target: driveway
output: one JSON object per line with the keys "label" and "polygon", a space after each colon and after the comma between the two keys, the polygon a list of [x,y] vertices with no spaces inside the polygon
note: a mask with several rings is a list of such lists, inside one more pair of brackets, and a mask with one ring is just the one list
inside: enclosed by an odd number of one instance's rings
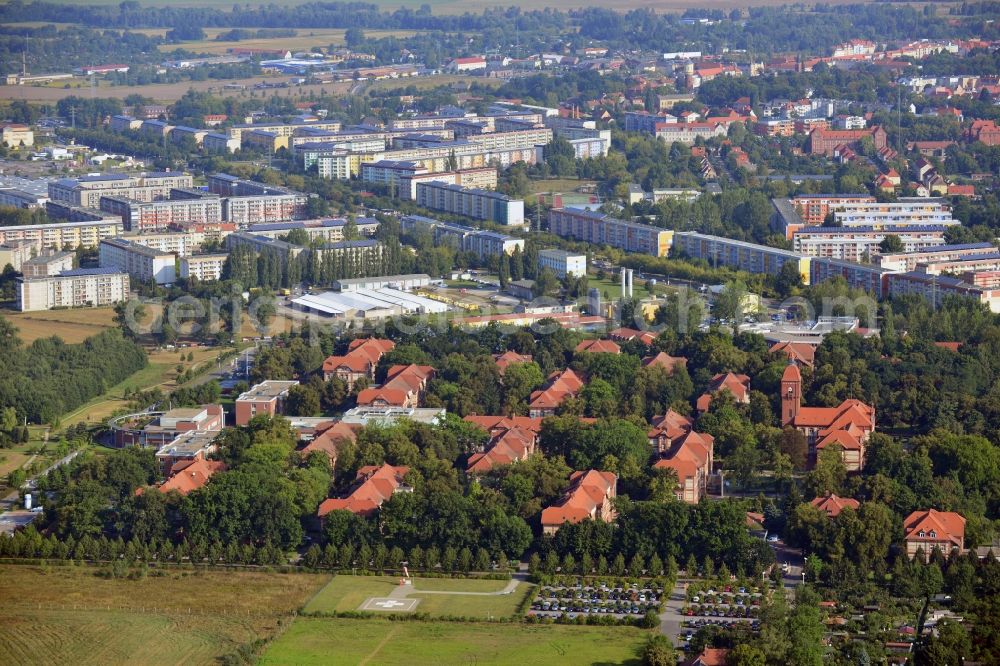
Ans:
{"label": "driveway", "polygon": [[683,644],[682,635],[682,624],[685,618],[682,612],[686,599],[686,587],[684,583],[678,582],[671,591],[663,610],[660,615],[660,632],[671,640],[675,647],[679,647]]}

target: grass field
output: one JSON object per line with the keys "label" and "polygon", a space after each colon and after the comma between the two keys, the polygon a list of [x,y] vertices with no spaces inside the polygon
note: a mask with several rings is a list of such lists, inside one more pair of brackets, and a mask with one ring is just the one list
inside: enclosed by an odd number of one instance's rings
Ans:
{"label": "grass field", "polygon": [[445,664],[517,664],[524,666],[563,664],[639,664],[639,653],[649,634],[645,631],[630,627],[540,626],[516,624],[476,624],[304,618],[299,618],[266,651],[260,663],[266,665],[344,665],[377,664],[386,666],[434,663]]}
{"label": "grass field", "polygon": [[0,486],[3,486],[3,481],[9,473],[24,466],[32,456],[25,451],[28,446],[19,446],[21,447],[0,450]]}
{"label": "grass field", "polygon": [[[215,41],[219,34],[231,30],[227,29],[205,29],[206,40],[182,42],[178,44],[164,44],[159,47],[161,51],[172,51],[179,47],[196,53],[225,54],[232,47],[248,48],[286,49],[293,52],[310,50],[314,46],[326,47],[331,45],[338,46],[345,45],[345,29],[292,28],[299,33],[294,37],[273,37],[235,41]],[[377,38],[394,36],[401,39],[418,33],[414,30],[365,30],[366,37]],[[165,34],[167,29],[139,30],[146,34]]]}
{"label": "grass field", "polygon": [[[621,296],[620,278],[616,275],[599,281],[594,275],[590,275],[588,282],[589,288],[598,288],[603,298],[606,292],[609,295],[606,297],[612,300],[618,300]],[[646,298],[649,294],[643,283],[637,280],[633,280],[633,295],[634,299],[639,299]]]}
{"label": "grass field", "polygon": [[151,576],[140,580],[108,580],[97,577],[94,568],[0,566],[0,651],[5,664],[49,664],[53,663],[98,664],[121,663],[149,664],[214,663],[217,659],[256,639],[273,636],[312,592],[327,581],[329,576],[306,574],[276,574],[233,572],[174,572],[162,577]]}
{"label": "grass field", "polygon": [[588,180],[570,179],[540,179],[531,181],[532,193],[565,193],[574,192],[579,188],[585,186],[594,186],[597,182]]}
{"label": "grass field", "polygon": [[[116,86],[98,85],[96,96],[122,99],[133,93],[149,97],[157,101],[169,103],[178,100],[189,90],[200,92],[207,92],[224,97],[241,96],[250,97],[252,92],[258,97],[269,97],[275,94],[287,95],[330,94],[344,94],[355,84],[348,82],[331,84],[295,86],[287,89],[258,91],[250,90],[254,84],[261,81],[278,82],[289,81],[291,77],[261,77],[246,79],[227,79],[132,86]],[[0,99],[15,100],[23,100],[31,102],[53,102],[71,95],[90,95],[89,82],[74,81],[72,88],[36,86],[14,86],[0,85]],[[223,87],[230,83],[246,86],[246,90],[228,90]]]}
{"label": "grass field", "polygon": [[[508,581],[500,580],[439,579],[414,578],[410,597],[422,600],[415,610],[435,616],[450,615],[487,618],[513,615],[526,594],[533,589],[534,585],[522,584],[510,595],[420,594],[421,591],[436,592],[471,592],[486,593],[499,591],[507,587]],[[357,610],[367,598],[388,596],[398,585],[399,578],[384,576],[380,577],[346,576],[336,576],[325,588],[312,597],[304,612],[340,612]]]}
{"label": "grass field", "polygon": [[22,313],[4,312],[4,316],[19,329],[18,337],[26,344],[31,344],[35,339],[57,335],[68,343],[77,343],[114,325],[114,308],[102,307],[100,308],[83,308],[63,310],[54,310]]}

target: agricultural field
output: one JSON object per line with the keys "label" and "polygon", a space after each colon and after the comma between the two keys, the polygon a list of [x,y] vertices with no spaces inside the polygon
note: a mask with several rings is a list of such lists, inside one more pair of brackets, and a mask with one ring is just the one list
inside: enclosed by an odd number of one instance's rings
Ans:
{"label": "agricultural field", "polygon": [[[177,101],[189,90],[211,93],[221,97],[241,96],[250,98],[251,94],[269,96],[273,94],[290,95],[307,95],[311,93],[322,95],[347,93],[355,83],[351,82],[296,86],[285,89],[258,91],[252,90],[253,85],[261,81],[276,82],[289,82],[291,77],[261,77],[247,79],[226,79],[131,86],[97,85],[97,96],[122,99],[132,94],[143,95],[159,102],[170,103]],[[21,86],[0,85],[0,99],[50,103],[71,95],[90,94],[89,82],[74,81],[73,87]],[[225,84],[235,84],[245,86],[246,90],[224,89]]]}
{"label": "agricultural field", "polygon": [[[505,589],[510,581],[494,580],[415,578],[411,587],[406,587],[406,599],[419,599],[415,611],[436,616],[450,615],[487,618],[513,615],[527,595],[534,591],[534,586],[526,583],[520,583],[511,594],[495,594]],[[399,587],[399,578],[385,576],[379,577],[351,576],[340,575],[336,577],[307,604],[304,612],[341,612],[358,610],[367,599],[375,597],[387,597]]]}
{"label": "agricultural field", "polygon": [[425,663],[461,664],[520,664],[525,666],[560,664],[639,664],[639,652],[650,634],[646,631],[629,627],[596,627],[588,626],[454,623],[446,622],[394,622],[382,620],[299,618],[266,651],[260,663],[269,666],[292,664],[301,665],[340,665],[377,664],[386,666]]}
{"label": "agricultural field", "polygon": [[[159,47],[161,51],[171,52],[177,48],[181,48],[197,53],[204,53],[218,55],[227,53],[230,48],[238,47],[243,48],[286,49],[293,52],[300,51],[308,51],[315,46],[323,47],[345,45],[345,29],[290,28],[297,31],[297,35],[293,37],[273,37],[235,41],[217,41],[216,36],[231,29],[205,29],[206,39],[197,41],[189,41],[176,44],[164,44]],[[414,30],[365,30],[365,36],[371,38],[390,37],[405,38],[418,33]],[[138,30],[138,33],[165,35],[166,29]]]}
{"label": "agricultural field", "polygon": [[3,316],[19,329],[18,336],[26,345],[37,339],[57,335],[67,343],[74,344],[114,326],[114,308],[106,307],[41,311],[21,313],[4,312]]}
{"label": "agricultural field", "polygon": [[46,567],[0,566],[0,595],[5,601],[0,612],[0,654],[6,663],[66,663],[83,664],[138,663],[148,664],[211,663],[258,638],[269,638],[287,624],[295,610],[330,577],[316,574],[277,574],[213,571],[206,572],[180,571],[133,580],[111,580],[98,577],[98,570],[90,567]]}

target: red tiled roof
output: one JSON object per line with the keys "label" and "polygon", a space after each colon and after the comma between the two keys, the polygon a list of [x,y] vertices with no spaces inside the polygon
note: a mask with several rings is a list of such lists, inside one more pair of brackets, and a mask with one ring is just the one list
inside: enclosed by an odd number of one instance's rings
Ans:
{"label": "red tiled roof", "polygon": [[346,498],[341,499],[335,498],[328,499],[321,503],[318,509],[317,516],[322,517],[335,510],[345,510],[360,514],[367,514],[375,510],[386,500],[402,485],[404,477],[409,471],[409,467],[384,464],[380,466],[365,466],[358,471],[357,480],[363,482]]}
{"label": "red tiled roof", "polygon": [[407,394],[405,390],[381,387],[383,388],[368,388],[361,391],[357,397],[357,405],[371,405],[380,402],[388,405],[401,407],[407,405]]}
{"label": "red tiled roof", "polygon": [[561,372],[555,372],[551,375],[548,385],[543,389],[535,391],[530,395],[530,409],[549,409],[557,407],[568,397],[575,396],[584,383],[574,371],[568,369]]}
{"label": "red tiled roof", "polygon": [[[947,540],[959,545],[964,538],[966,519],[958,513],[938,511],[934,509],[920,511],[913,511],[904,522],[904,538],[908,541],[934,541]],[[921,529],[928,533],[934,531],[938,537],[918,536]]]}
{"label": "red tiled roof", "polygon": [[533,359],[531,355],[523,355],[513,351],[507,351],[502,354],[496,355],[494,357],[495,363],[502,376],[504,372],[509,365],[517,363],[527,363],[532,362]]}
{"label": "red tiled roof", "polygon": [[620,346],[614,342],[609,340],[584,340],[578,344],[575,350],[578,353],[583,352],[620,354],[621,350]]}
{"label": "red tiled roof", "polygon": [[780,342],[773,345],[768,351],[772,353],[784,353],[789,360],[812,368],[814,364],[815,352],[816,346],[808,343],[800,342]]}
{"label": "red tiled roof", "polygon": [[738,375],[731,372],[727,372],[713,377],[704,394],[697,399],[697,409],[703,412],[708,410],[713,395],[723,390],[728,390],[738,402],[747,402],[749,395],[750,378],[743,374]]}
{"label": "red tiled roof", "polygon": [[339,446],[344,442],[355,442],[360,425],[348,424],[338,421],[322,425],[322,429],[317,433],[312,441],[307,444],[301,452],[304,457],[314,451],[321,451],[327,454],[335,462]]}
{"label": "red tiled roof", "polygon": [[226,467],[225,462],[208,460],[201,458],[190,461],[180,461],[173,466],[171,470],[172,476],[157,488],[160,492],[165,493],[176,490],[181,494],[185,495],[206,485],[211,476],[218,472],[225,471]]}
{"label": "red tiled roof", "polygon": [[610,472],[601,472],[593,469],[586,472],[574,472],[571,476],[571,486],[558,504],[544,509],[541,515],[541,524],[545,526],[558,526],[566,522],[577,523],[591,516],[603,503],[608,498],[613,498],[616,494],[617,476]]}
{"label": "red tiled roof", "polygon": [[668,373],[672,373],[677,367],[686,367],[687,363],[687,359],[683,357],[673,357],[664,352],[660,352],[653,356],[646,357],[642,359],[642,365],[645,367],[655,366],[664,368]]}
{"label": "red tiled roof", "polygon": [[823,497],[817,497],[810,502],[811,505],[826,513],[831,518],[838,516],[845,508],[858,509],[860,505],[859,501],[852,498],[842,498],[834,494]]}

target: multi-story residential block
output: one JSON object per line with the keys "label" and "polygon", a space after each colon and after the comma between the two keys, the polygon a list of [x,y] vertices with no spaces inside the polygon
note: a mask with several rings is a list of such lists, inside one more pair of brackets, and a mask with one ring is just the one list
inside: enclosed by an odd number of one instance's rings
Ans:
{"label": "multi-story residential block", "polygon": [[539,270],[546,268],[551,270],[561,279],[568,276],[575,277],[585,276],[587,271],[587,256],[583,254],[573,253],[557,249],[545,249],[538,252],[538,266]]}
{"label": "multi-story residential block", "polygon": [[957,277],[933,275],[915,271],[903,273],[892,273],[887,276],[889,293],[893,297],[911,294],[923,297],[935,307],[939,307],[946,297],[955,296],[970,298],[986,306],[994,313],[1000,313],[1000,288],[989,288],[975,285]]}
{"label": "multi-story residential block", "polygon": [[75,179],[62,179],[50,182],[48,186],[50,201],[98,209],[101,196],[122,196],[139,201],[146,202],[169,198],[171,188],[193,188],[193,179],[189,174],[169,172],[162,173],[147,173],[136,176],[124,174],[105,174],[94,176],[86,176]]}
{"label": "multi-story residential block", "polygon": [[635,252],[659,256],[665,256],[669,253],[675,232],[650,225],[616,219],[604,214],[583,209],[563,208],[553,208],[549,214],[549,222],[550,232],[561,237],[572,238],[595,244],[609,245],[630,252]]}
{"label": "multi-story residential block", "polygon": [[110,118],[109,129],[114,132],[134,131],[140,129],[144,120],[125,115],[115,115]]}
{"label": "multi-story residential block", "polygon": [[101,241],[99,251],[99,257],[101,268],[115,269],[126,272],[135,279],[160,284],[171,284],[176,281],[175,258],[174,254],[151,248],[123,238],[114,238]]}
{"label": "multi-story residential block", "polygon": [[824,194],[806,195],[796,195],[791,200],[792,205],[799,214],[806,225],[822,225],[828,215],[832,211],[850,204],[876,204],[876,198],[865,194],[850,195],[838,194]]}
{"label": "multi-story residential block", "polygon": [[215,281],[221,279],[224,265],[228,257],[228,253],[211,253],[187,256],[179,259],[180,277],[186,279],[194,278],[200,281]]}
{"label": "multi-story residential block", "polygon": [[902,199],[892,202],[846,202],[836,206],[832,210],[834,219],[838,226],[849,227],[871,226],[877,228],[881,227],[902,226],[935,225],[953,226],[961,223],[952,217],[950,206],[941,199],[929,199],[920,197]]}
{"label": "multi-story residential block", "polygon": [[433,235],[436,243],[448,242],[460,250],[474,253],[479,257],[498,256],[502,254],[511,255],[517,248],[524,252],[524,240],[496,232],[479,230],[461,225],[446,223],[430,218],[410,214],[400,219],[401,228],[405,233],[420,230],[429,230]]}
{"label": "multi-story residential block", "polygon": [[257,415],[275,416],[284,413],[284,404],[290,388],[299,384],[299,381],[289,381],[267,380],[252,387],[237,398],[235,402],[235,425],[240,426],[245,425]]}
{"label": "multi-story residential block", "polygon": [[916,270],[917,264],[959,260],[965,257],[981,255],[995,250],[995,246],[989,242],[963,244],[941,245],[926,248],[915,252],[903,253],[881,254],[872,258],[872,262],[884,269],[897,272],[906,272]]}
{"label": "multi-story residential block", "polygon": [[[284,237],[291,231],[297,229],[304,231],[311,241],[318,239],[327,242],[337,242],[345,240],[344,230],[348,225],[348,220],[344,218],[309,220],[253,225],[247,228],[247,233],[274,238]],[[377,232],[381,222],[374,218],[361,217],[355,218],[354,223],[359,235],[363,237],[373,237]]]}
{"label": "multi-story residential block", "polygon": [[35,209],[43,207],[48,200],[48,196],[41,194],[32,193],[8,187],[0,187],[0,206],[6,206],[24,209]]}
{"label": "multi-story residential block", "polygon": [[9,265],[16,271],[21,271],[23,264],[31,259],[36,248],[34,243],[29,240],[19,239],[21,240],[11,240],[0,245],[0,270]]}
{"label": "multi-story residential block", "polygon": [[300,193],[287,193],[283,194],[269,194],[253,196],[242,196],[224,197],[223,202],[223,219],[240,227],[245,227],[256,224],[294,220],[306,217],[306,207],[308,200],[308,196]]}
{"label": "multi-story residential block", "polygon": [[96,248],[101,240],[121,235],[124,230],[121,219],[113,216],[111,220],[89,221],[74,221],[35,225],[21,225],[0,227],[0,244],[7,245],[16,241],[30,241],[34,250],[51,249],[60,250],[64,248]]}
{"label": "multi-story residential block", "polygon": [[241,145],[240,139],[232,137],[224,133],[208,132],[203,136],[202,145],[207,152],[220,153],[233,153],[240,149]]}
{"label": "multi-story residential block", "polygon": [[276,135],[290,137],[298,131],[309,129],[336,132],[341,129],[340,121],[317,120],[308,122],[274,123],[236,124],[226,130],[228,136],[233,139],[242,140],[244,133],[258,130],[270,132]]}
{"label": "multi-story residential block", "polygon": [[806,227],[793,234],[793,246],[795,251],[810,256],[835,258],[856,261],[867,260],[879,253],[879,245],[888,236],[895,236],[899,238],[906,252],[912,252],[943,244],[945,240],[945,232],[948,227],[939,225],[928,225],[924,226],[901,226],[885,229],[861,226],[857,227]]}
{"label": "multi-story residential block", "polygon": [[396,191],[399,198],[406,199],[415,199],[417,184],[424,182],[437,181],[474,189],[495,189],[498,182],[498,170],[492,167],[483,168],[444,172],[406,175],[401,174]]}
{"label": "multi-story residential block", "polygon": [[[140,202],[129,198],[117,196],[101,196],[100,201],[101,210],[121,216],[126,231],[162,231],[172,226],[202,223],[212,224],[222,222],[222,199],[217,196],[208,196],[196,198],[175,198],[150,202]],[[180,191],[174,188],[170,194]]]}
{"label": "multi-story residential block", "polygon": [[169,134],[170,141],[176,144],[182,144],[190,141],[196,146],[201,146],[205,137],[209,132],[208,130],[184,126],[175,126]]}
{"label": "multi-story residential block", "polygon": [[542,128],[529,128],[506,132],[501,131],[466,137],[468,141],[489,150],[506,150],[539,146],[545,146],[552,142],[553,132],[550,128],[540,127]]}
{"label": "multi-story residential block", "polygon": [[673,239],[676,249],[693,258],[707,260],[710,264],[730,266],[753,273],[761,273],[778,274],[786,263],[791,263],[797,267],[804,284],[810,284],[810,258],[800,253],[717,236],[707,235],[694,232],[677,232]]}
{"label": "multi-story residential block", "polygon": [[610,148],[610,138],[597,137],[591,138],[583,138],[569,139],[568,141],[574,150],[574,155],[576,159],[588,159],[603,156],[607,156]]}
{"label": "multi-story residential block", "polygon": [[89,268],[66,271],[54,276],[18,279],[16,304],[19,311],[34,311],[51,309],[57,307],[103,306],[127,300],[129,293],[129,275],[116,269]]}
{"label": "multi-story residential block", "polygon": [[57,275],[74,268],[75,253],[69,252],[56,252],[47,254],[42,254],[26,260],[21,263],[20,270],[25,278],[45,277]]}
{"label": "multi-story residential block", "polygon": [[524,201],[512,198],[497,192],[469,188],[438,181],[429,181],[417,183],[415,203],[423,207],[493,222],[508,226],[524,226]]}
{"label": "multi-story residential block", "polygon": [[850,287],[864,290],[880,298],[886,298],[888,294],[888,275],[894,271],[874,265],[838,259],[816,257],[810,259],[810,284],[818,284],[824,281],[836,278],[843,278]]}
{"label": "multi-story residential block", "polygon": [[395,192],[402,178],[417,175],[423,175],[428,173],[427,169],[417,162],[409,161],[380,160],[361,164],[361,180],[390,188],[390,192]]}

